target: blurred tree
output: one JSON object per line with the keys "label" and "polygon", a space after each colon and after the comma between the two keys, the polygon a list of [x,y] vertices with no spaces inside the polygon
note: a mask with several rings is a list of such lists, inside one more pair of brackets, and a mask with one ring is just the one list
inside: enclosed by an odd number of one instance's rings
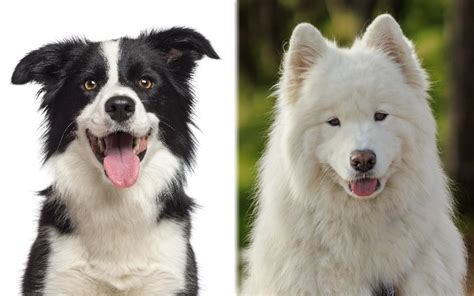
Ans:
{"label": "blurred tree", "polygon": [[473,72],[474,64],[474,1],[470,0],[456,0],[453,18],[454,22],[453,26],[452,61],[453,78],[452,119],[450,161],[449,163],[452,174],[451,175],[459,185],[457,192],[458,199],[460,203],[459,209],[462,213],[469,214],[474,214],[474,104],[474,76]]}
{"label": "blurred tree", "polygon": [[336,8],[349,10],[353,12],[360,17],[364,24],[368,24],[372,20],[374,16],[374,12],[379,8],[383,11],[388,9],[394,18],[398,20],[402,17],[402,13],[403,13],[406,6],[406,0],[326,0],[326,4],[331,10],[331,7]]}
{"label": "blurred tree", "polygon": [[307,22],[315,24],[323,24],[321,29],[325,30],[324,25],[328,24],[328,20],[332,20],[332,24],[329,28],[329,37],[337,37],[342,44],[346,45],[352,42],[354,36],[364,25],[368,24],[375,14],[382,12],[390,12],[397,20],[402,19],[408,0],[266,0],[253,1],[249,0],[240,0],[239,5],[239,53],[240,81],[254,85],[270,85],[276,82],[278,70],[285,43],[289,38],[292,30],[299,22]]}
{"label": "blurred tree", "polygon": [[299,22],[305,21],[315,23],[322,20],[327,14],[323,1],[303,0],[299,1],[295,0],[262,0],[258,1],[246,0],[241,0],[239,3],[239,55],[240,81],[248,82],[252,85],[270,85],[276,82],[280,60],[283,52],[283,40],[287,40],[292,28]]}

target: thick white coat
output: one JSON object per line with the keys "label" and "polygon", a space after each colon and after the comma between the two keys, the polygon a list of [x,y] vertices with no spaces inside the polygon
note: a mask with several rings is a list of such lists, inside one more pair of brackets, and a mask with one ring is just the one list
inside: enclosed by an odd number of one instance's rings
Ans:
{"label": "thick white coat", "polygon": [[[259,188],[256,217],[249,247],[245,254],[247,267],[242,292],[246,295],[370,295],[373,289],[381,284],[394,285],[402,296],[432,295],[463,295],[466,270],[464,242],[453,222],[452,199],[436,148],[436,125],[429,106],[427,91],[428,82],[410,42],[404,36],[395,20],[390,15],[381,15],[373,21],[362,38],[357,40],[351,48],[341,48],[323,38],[317,29],[308,24],[300,24],[295,28],[283,64],[282,76],[277,93],[276,117],[272,127],[266,151],[260,163]],[[381,186],[379,190],[365,199],[355,196],[347,185],[356,175],[349,163],[350,151],[370,148],[378,155],[372,176],[379,179]],[[377,110],[389,114],[384,121],[374,121],[374,114]],[[339,117],[341,126],[331,126],[326,122],[333,117]]]}

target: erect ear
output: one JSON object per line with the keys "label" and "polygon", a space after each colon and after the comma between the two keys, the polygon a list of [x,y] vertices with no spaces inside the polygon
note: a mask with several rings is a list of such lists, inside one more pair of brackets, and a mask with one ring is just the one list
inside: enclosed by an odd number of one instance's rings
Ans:
{"label": "erect ear", "polygon": [[163,31],[153,31],[146,33],[142,33],[140,37],[143,38],[162,53],[167,63],[173,66],[175,64],[183,66],[187,64],[191,67],[190,68],[194,67],[196,61],[202,59],[204,55],[214,59],[219,59],[219,57],[209,42],[204,36],[190,28],[174,27]]}
{"label": "erect ear", "polygon": [[14,84],[23,84],[34,81],[44,85],[57,82],[64,74],[64,67],[75,58],[86,44],[84,41],[76,40],[75,39],[46,45],[27,54],[17,65],[12,75],[11,82]]}
{"label": "erect ear", "polygon": [[425,91],[428,85],[426,74],[421,67],[415,52],[411,43],[404,35],[398,23],[388,14],[382,14],[375,19],[368,27],[361,41],[368,47],[378,49],[385,53],[394,63],[398,64],[408,84],[415,88]]}
{"label": "erect ear", "polygon": [[295,27],[289,42],[289,48],[285,56],[283,63],[283,74],[281,80],[280,91],[282,92],[281,96],[293,102],[297,100],[304,80],[308,71],[325,53],[327,49],[327,45],[326,41],[315,27],[307,23],[301,23]]}

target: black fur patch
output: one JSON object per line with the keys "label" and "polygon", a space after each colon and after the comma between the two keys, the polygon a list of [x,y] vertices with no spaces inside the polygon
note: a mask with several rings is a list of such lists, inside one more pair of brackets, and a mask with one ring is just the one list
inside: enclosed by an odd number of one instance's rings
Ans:
{"label": "black fur patch", "polygon": [[[159,137],[170,150],[174,154],[182,159],[187,166],[191,166],[194,158],[195,139],[191,132],[190,128],[193,124],[192,115],[194,104],[194,99],[190,81],[193,75],[197,60],[206,55],[212,58],[219,58],[211,46],[208,40],[195,31],[187,28],[173,28],[165,31],[152,31],[148,33],[143,33],[136,39],[123,38],[121,42],[122,54],[119,61],[119,79],[121,83],[134,89],[142,101],[147,111],[156,114],[160,120],[159,127]],[[154,82],[155,87],[150,90],[144,90],[135,83],[142,77],[146,77]]]}
{"label": "black fur patch", "polygon": [[59,233],[64,234],[69,234],[73,232],[73,228],[71,220],[67,212],[66,206],[57,198],[53,196],[53,191],[52,187],[48,187],[48,188],[40,192],[40,194],[46,197],[41,212],[39,224],[40,227],[45,226],[50,226],[55,228]]}
{"label": "black fur patch", "polygon": [[[169,185],[169,189],[160,194],[158,198],[159,202],[162,206],[158,220],[165,219],[173,219],[182,222],[186,222],[190,221],[192,212],[195,205],[194,201],[184,192],[183,186],[182,182],[178,181],[174,181]],[[188,229],[187,232],[191,232]]]}
{"label": "black fur patch", "polygon": [[178,294],[181,295],[186,295],[193,296],[198,294],[198,276],[197,269],[194,252],[189,242],[187,245],[187,253],[186,276],[186,283],[185,292]]}
{"label": "black fur patch", "polygon": [[377,288],[373,289],[372,295],[375,296],[397,296],[396,289],[393,285],[388,285],[380,284]]}
{"label": "black fur patch", "polygon": [[23,294],[32,295],[41,295],[39,293],[44,287],[44,279],[48,265],[48,259],[50,251],[50,244],[48,238],[48,229],[54,228],[59,234],[71,234],[74,230],[71,221],[67,213],[66,206],[54,197],[54,193],[52,187],[49,187],[39,192],[39,194],[45,197],[40,215],[38,231],[38,235],[30,251],[27,266],[24,274],[22,286]]}
{"label": "black fur patch", "polygon": [[42,102],[40,108],[45,114],[44,154],[44,161],[54,154],[63,152],[75,137],[75,132],[77,128],[75,120],[80,111],[94,98],[97,92],[87,92],[82,89],[83,82],[91,76],[100,77],[103,82],[106,78],[106,68],[105,61],[99,49],[99,44],[84,40],[73,39],[48,45],[31,52],[20,61],[12,76],[12,84],[24,84],[28,82],[35,82],[40,83],[42,87],[38,94],[42,94]]}
{"label": "black fur patch", "polygon": [[42,295],[42,290],[44,287],[44,280],[48,264],[48,258],[50,251],[50,247],[48,239],[46,230],[40,228],[38,235],[30,251],[28,259],[27,267],[26,267],[22,283],[22,295]]}
{"label": "black fur patch", "polygon": [[186,278],[186,283],[185,290],[177,295],[197,295],[198,291],[198,272],[194,252],[190,243],[191,231],[191,215],[194,208],[196,206],[194,202],[190,197],[186,195],[183,189],[183,181],[178,177],[169,187],[169,189],[158,197],[159,202],[162,206],[160,214],[158,218],[158,222],[163,219],[172,219],[184,223],[184,234],[187,241],[187,247]]}

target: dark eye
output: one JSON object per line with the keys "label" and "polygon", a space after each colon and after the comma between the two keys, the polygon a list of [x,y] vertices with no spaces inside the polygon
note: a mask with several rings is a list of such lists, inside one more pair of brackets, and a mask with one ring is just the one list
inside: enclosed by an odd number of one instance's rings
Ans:
{"label": "dark eye", "polygon": [[374,120],[377,121],[381,121],[385,120],[388,115],[387,113],[381,112],[376,112],[374,115]]}
{"label": "dark eye", "polygon": [[330,125],[333,126],[339,126],[341,125],[340,120],[336,117],[330,119],[326,122]]}
{"label": "dark eye", "polygon": [[84,82],[83,86],[86,91],[91,91],[95,89],[96,89],[97,85],[97,84],[94,80],[90,79],[89,79]]}
{"label": "dark eye", "polygon": [[144,77],[142,77],[138,82],[139,86],[145,89],[149,89],[152,88],[153,85],[153,81],[152,83],[151,79]]}

